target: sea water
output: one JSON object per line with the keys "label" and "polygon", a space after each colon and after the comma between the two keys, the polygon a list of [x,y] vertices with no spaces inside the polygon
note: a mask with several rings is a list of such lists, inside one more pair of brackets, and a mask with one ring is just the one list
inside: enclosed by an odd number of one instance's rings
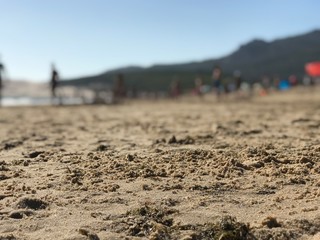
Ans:
{"label": "sea water", "polygon": [[55,104],[72,105],[87,104],[90,103],[83,100],[85,99],[78,97],[68,97],[51,99],[50,97],[3,97],[1,101],[1,105],[5,107],[14,106],[38,106]]}

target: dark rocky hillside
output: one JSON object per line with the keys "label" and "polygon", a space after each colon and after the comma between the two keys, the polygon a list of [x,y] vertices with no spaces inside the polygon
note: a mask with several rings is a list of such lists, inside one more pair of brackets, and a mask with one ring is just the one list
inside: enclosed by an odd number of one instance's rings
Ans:
{"label": "dark rocky hillside", "polygon": [[63,85],[86,86],[111,86],[117,73],[123,73],[128,88],[139,90],[160,91],[166,91],[170,83],[173,79],[180,79],[181,83],[184,88],[189,88],[193,86],[193,81],[196,75],[202,75],[206,83],[210,83],[210,74],[211,70],[214,65],[219,65],[224,69],[225,77],[232,76],[233,70],[240,70],[246,80],[251,82],[256,81],[264,75],[273,76],[277,76],[281,78],[285,78],[292,74],[296,74],[299,78],[304,75],[304,66],[306,62],[320,60],[320,29],[306,34],[268,42],[258,39],[252,41],[239,47],[239,49],[226,57],[198,62],[166,65],[155,65],[151,67],[145,68],[133,66],[117,69],[93,76],[88,76],[75,79],[67,79],[63,81]]}

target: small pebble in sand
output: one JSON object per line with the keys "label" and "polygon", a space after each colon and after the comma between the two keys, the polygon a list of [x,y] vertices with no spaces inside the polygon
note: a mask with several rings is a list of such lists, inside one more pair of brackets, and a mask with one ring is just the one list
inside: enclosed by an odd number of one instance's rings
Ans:
{"label": "small pebble in sand", "polygon": [[34,214],[34,212],[29,210],[15,210],[17,211],[12,211],[9,215],[10,218],[17,219],[21,219],[25,216],[30,216]]}
{"label": "small pebble in sand", "polygon": [[173,135],[168,141],[169,144],[177,143],[176,137]]}
{"label": "small pebble in sand", "polygon": [[127,154],[126,156],[126,160],[129,161],[133,161],[134,160],[134,156],[130,154]]}
{"label": "small pebble in sand", "polygon": [[142,187],[143,190],[148,191],[152,190],[152,187],[147,184],[143,184]]}
{"label": "small pebble in sand", "polygon": [[34,151],[30,153],[29,153],[28,157],[29,155],[29,158],[35,158],[41,154],[45,152],[43,151]]}
{"label": "small pebble in sand", "polygon": [[96,151],[104,151],[108,150],[109,146],[105,144],[101,144],[97,147]]}
{"label": "small pebble in sand", "polygon": [[100,240],[100,238],[96,235],[98,234],[93,233],[89,230],[84,228],[80,228],[79,231],[80,234],[83,235],[87,236],[89,240]]}
{"label": "small pebble in sand", "polygon": [[35,210],[44,209],[48,206],[48,203],[45,202],[39,199],[28,198],[24,198],[19,201],[17,205],[18,208],[26,208]]}
{"label": "small pebble in sand", "polygon": [[277,220],[275,217],[268,217],[262,221],[262,225],[265,226],[269,227],[267,228],[272,228],[281,227],[281,225]]}

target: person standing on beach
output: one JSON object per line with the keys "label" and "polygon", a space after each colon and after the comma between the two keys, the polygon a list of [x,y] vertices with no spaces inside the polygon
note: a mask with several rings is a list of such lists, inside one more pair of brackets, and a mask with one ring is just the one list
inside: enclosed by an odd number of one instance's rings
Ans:
{"label": "person standing on beach", "polygon": [[126,96],[127,92],[126,88],[123,73],[122,75],[121,73],[116,76],[113,88],[113,93],[114,101],[117,102],[122,101]]}
{"label": "person standing on beach", "polygon": [[235,91],[239,92],[241,87],[242,81],[241,72],[238,70],[237,69],[234,73]]}
{"label": "person standing on beach", "polygon": [[52,99],[56,97],[56,90],[59,78],[59,75],[54,65],[55,64],[52,64],[51,79],[50,83],[51,89],[51,95]]}
{"label": "person standing on beach", "polygon": [[202,97],[203,93],[203,80],[201,76],[197,76],[195,79],[194,84],[195,85],[193,90],[193,94],[197,96]]}
{"label": "person standing on beach", "polygon": [[220,66],[215,66],[213,69],[212,75],[213,83],[213,87],[215,91],[218,98],[220,97],[222,89],[222,68],[221,70]]}
{"label": "person standing on beach", "polygon": [[234,89],[236,92],[237,97],[241,97],[242,95],[242,89],[241,89],[243,81],[242,79],[241,72],[238,70],[237,69],[234,73]]}
{"label": "person standing on beach", "polygon": [[2,89],[3,85],[2,80],[4,70],[4,66],[0,61],[0,105],[1,107],[2,93]]}
{"label": "person standing on beach", "polygon": [[175,99],[179,97],[181,94],[181,87],[179,79],[174,79],[171,84],[170,87],[170,96]]}

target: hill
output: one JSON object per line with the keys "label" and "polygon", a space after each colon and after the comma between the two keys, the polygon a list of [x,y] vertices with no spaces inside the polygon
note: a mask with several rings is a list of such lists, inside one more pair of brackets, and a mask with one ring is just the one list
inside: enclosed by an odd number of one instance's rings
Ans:
{"label": "hill", "polygon": [[126,84],[128,88],[141,90],[158,91],[166,91],[170,83],[173,79],[180,79],[184,88],[191,88],[193,85],[193,81],[196,75],[200,75],[204,78],[205,82],[210,83],[210,76],[211,70],[214,65],[220,65],[223,69],[226,77],[232,75],[233,71],[240,70],[243,74],[244,79],[250,82],[256,81],[264,75],[273,76],[277,76],[281,78],[285,78],[292,74],[296,74],[300,78],[305,74],[304,69],[305,62],[320,60],[320,30],[316,30],[302,35],[280,39],[269,42],[258,39],[252,41],[239,47],[239,49],[227,56],[218,59],[214,59],[197,62],[192,62],[179,64],[161,65],[155,65],[151,67],[145,68],[133,66],[108,71],[101,74],[74,79],[67,79],[63,81],[63,85],[84,86],[92,86],[97,85],[99,86],[112,85],[116,74],[120,73],[124,75]]}

